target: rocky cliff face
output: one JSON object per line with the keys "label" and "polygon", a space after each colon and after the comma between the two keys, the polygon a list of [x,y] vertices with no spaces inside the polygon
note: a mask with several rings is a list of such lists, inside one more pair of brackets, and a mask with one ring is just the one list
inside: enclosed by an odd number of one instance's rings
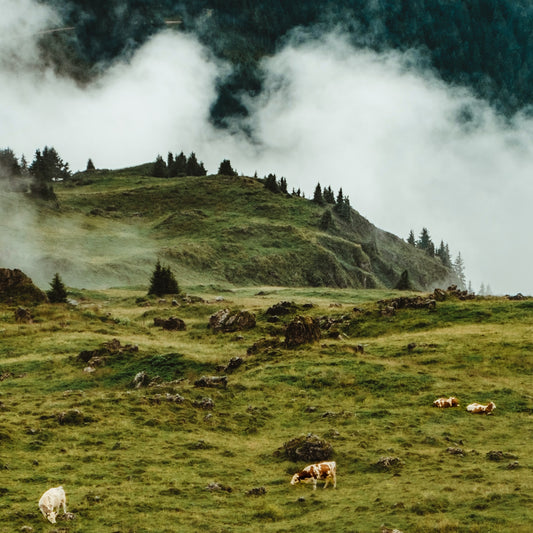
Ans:
{"label": "rocky cliff face", "polygon": [[27,305],[43,303],[48,301],[46,293],[36,287],[30,278],[19,269],[14,269],[0,268],[0,303],[6,303],[16,305]]}

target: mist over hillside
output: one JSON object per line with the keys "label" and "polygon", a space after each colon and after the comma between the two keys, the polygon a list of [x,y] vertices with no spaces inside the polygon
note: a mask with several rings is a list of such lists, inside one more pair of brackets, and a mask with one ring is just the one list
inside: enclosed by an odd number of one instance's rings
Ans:
{"label": "mist over hillside", "polygon": [[[377,226],[406,239],[409,231],[429,227],[434,242],[449,241],[453,257],[461,251],[474,291],[484,282],[496,293],[533,293],[528,266],[533,256],[532,245],[519,238],[517,228],[528,227],[533,165],[533,125],[527,113],[528,97],[513,88],[518,77],[528,89],[529,41],[524,38],[530,10],[526,3],[428,2],[401,7],[399,2],[338,3],[337,16],[332,16],[331,3],[257,4],[253,9],[229,3],[160,3],[156,10],[151,2],[52,2],[2,0],[0,87],[1,107],[0,144],[30,158],[37,147],[54,146],[73,169],[83,169],[90,156],[98,168],[118,168],[148,161],[169,150],[200,153],[209,172],[214,172],[221,159],[229,158],[240,173],[248,175],[275,173],[310,196],[317,182],[343,188],[355,208]],[[477,47],[478,63],[466,56]],[[440,67],[436,57],[448,63],[448,70]]]}

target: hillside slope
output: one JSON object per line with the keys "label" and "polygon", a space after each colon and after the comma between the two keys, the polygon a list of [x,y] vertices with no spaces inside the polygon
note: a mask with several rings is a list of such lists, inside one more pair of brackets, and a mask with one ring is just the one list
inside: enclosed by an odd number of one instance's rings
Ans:
{"label": "hillside slope", "polygon": [[378,229],[353,209],[351,222],[344,221],[332,210],[333,222],[325,232],[320,227],[321,217],[327,208],[300,197],[273,193],[266,189],[261,180],[247,177],[210,176],[161,179],[146,176],[144,167],[116,171],[100,171],[90,174],[80,174],[74,180],[54,186],[61,206],[59,211],[47,211],[41,215],[39,230],[47,244],[41,258],[39,273],[32,272],[32,276],[42,283],[41,274],[48,278],[58,270],[69,285],[87,287],[146,284],[157,258],[171,266],[179,280],[187,284],[224,283],[243,285],[324,286],[363,288],[393,288],[403,271],[408,270],[412,283],[419,289],[428,289],[454,281],[453,274],[437,259],[430,257],[391,234]]}

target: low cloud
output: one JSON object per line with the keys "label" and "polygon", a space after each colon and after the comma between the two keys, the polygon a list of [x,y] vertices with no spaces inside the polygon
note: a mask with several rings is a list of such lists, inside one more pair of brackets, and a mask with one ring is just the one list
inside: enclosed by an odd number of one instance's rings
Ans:
{"label": "low cloud", "polygon": [[[259,97],[243,101],[251,113],[246,124],[254,133],[253,141],[239,133],[241,124],[236,124],[232,134],[215,129],[209,122],[209,109],[215,99],[217,79],[228,72],[228,66],[214,59],[191,35],[169,31],[156,35],[127,62],[117,62],[95,82],[82,89],[72,81],[36,68],[35,34],[56,24],[53,14],[44,9],[23,32],[14,30],[15,22],[4,26],[5,34],[0,40],[0,57],[6,50],[19,51],[19,67],[13,75],[13,62],[0,62],[0,146],[7,146],[31,160],[35,148],[53,145],[73,169],[84,169],[89,156],[99,168],[117,168],[154,160],[157,153],[195,151],[211,173],[215,172],[221,159],[228,158],[241,173],[264,175],[272,172],[286,177],[290,188],[301,188],[310,197],[317,182],[349,195],[352,206],[377,226],[406,238],[411,228],[418,234],[426,226],[437,246],[441,239],[448,243],[454,258],[460,250],[475,291],[482,282],[498,293],[533,292],[527,265],[533,257],[533,246],[522,237],[532,191],[530,176],[533,172],[533,121],[517,115],[512,122],[503,122],[485,102],[477,100],[467,89],[447,86],[419,63],[417,53],[378,53],[353,47],[341,32],[296,39],[264,62],[265,89]],[[17,21],[15,3],[1,0],[0,4],[9,4],[11,21]]]}

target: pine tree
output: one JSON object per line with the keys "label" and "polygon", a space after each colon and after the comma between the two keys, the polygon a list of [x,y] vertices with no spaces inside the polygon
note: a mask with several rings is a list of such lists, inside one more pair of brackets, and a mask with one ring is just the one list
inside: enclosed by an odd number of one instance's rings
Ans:
{"label": "pine tree", "polygon": [[174,158],[173,166],[169,171],[169,177],[183,177],[187,175],[187,158],[182,151],[179,155]]}
{"label": "pine tree", "polygon": [[417,242],[417,247],[422,250],[427,252],[430,250],[431,244],[431,239],[429,233],[429,231],[424,227],[421,232],[420,236]]}
{"label": "pine tree", "polygon": [[166,294],[179,294],[179,286],[169,266],[165,267],[161,266],[160,260],[158,260],[151,277],[148,293],[150,295],[162,296]]}
{"label": "pine tree", "polygon": [[459,252],[453,264],[453,269],[459,281],[459,288],[464,291],[466,287],[466,279],[465,274],[464,263],[460,252]]}
{"label": "pine tree", "polygon": [[409,276],[409,272],[406,270],[404,270],[401,275],[400,278],[395,287],[395,289],[400,290],[413,290],[413,287]]}
{"label": "pine tree", "polygon": [[152,169],[152,176],[157,177],[166,177],[168,176],[167,167],[166,163],[161,155],[158,155]]}
{"label": "pine tree", "polygon": [[95,166],[91,158],[89,158],[87,163],[86,170],[87,171],[93,171],[95,170]]}
{"label": "pine tree", "polygon": [[332,214],[330,209],[326,209],[323,214],[320,220],[319,224],[319,228],[323,231],[327,231],[334,228],[334,223]]}
{"label": "pine tree", "polygon": [[416,246],[416,243],[414,234],[413,230],[410,230],[409,237],[408,235],[407,243],[411,244],[412,246]]}
{"label": "pine tree", "polygon": [[280,188],[275,174],[269,174],[268,176],[264,178],[264,187],[271,191],[272,192],[277,193],[281,193]]}
{"label": "pine tree", "polygon": [[217,173],[218,175],[229,176],[236,176],[237,172],[232,168],[230,160],[226,159],[225,159],[220,163],[219,168]]}
{"label": "pine tree", "polygon": [[286,178],[282,177],[280,178],[279,187],[280,191],[284,194],[288,194],[287,186],[287,182]]}
{"label": "pine tree", "polygon": [[50,284],[51,288],[47,291],[47,295],[50,303],[67,303],[67,292],[66,288],[61,279],[58,273],[56,273],[51,283]]}
{"label": "pine tree", "polygon": [[192,152],[187,160],[186,167],[186,175],[191,176],[206,176],[207,172],[202,162],[198,162],[197,158],[194,152]]}
{"label": "pine tree", "polygon": [[336,202],[336,206],[339,207],[343,205],[344,199],[342,188],[340,188],[337,195]]}
{"label": "pine tree", "polygon": [[173,168],[174,164],[174,155],[170,152],[168,152],[167,157],[167,173],[170,178],[171,169]]}
{"label": "pine tree", "polygon": [[325,202],[329,204],[335,204],[335,197],[333,192],[330,186],[327,187],[323,189],[323,197]]}
{"label": "pine tree", "polygon": [[323,205],[324,203],[324,199],[322,194],[322,190],[320,184],[321,183],[318,183],[315,189],[313,198],[313,202],[319,205]]}

